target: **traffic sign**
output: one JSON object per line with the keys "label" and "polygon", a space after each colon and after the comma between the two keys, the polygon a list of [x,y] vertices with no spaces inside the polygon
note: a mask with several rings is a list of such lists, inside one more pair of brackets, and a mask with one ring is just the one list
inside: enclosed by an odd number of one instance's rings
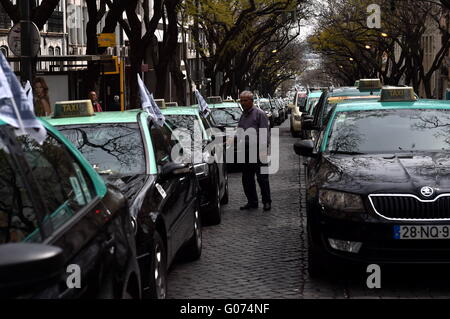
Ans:
{"label": "traffic sign", "polygon": [[112,47],[116,46],[116,37],[115,33],[102,33],[98,35],[98,46],[101,47]]}
{"label": "traffic sign", "polygon": [[[8,36],[8,44],[12,52],[17,56],[21,56],[21,24],[17,22],[10,30]],[[29,21],[27,23],[31,24],[30,25],[31,35],[30,39],[31,45],[31,56],[35,57],[38,55],[40,48],[41,38],[39,30],[37,26],[33,22]]]}

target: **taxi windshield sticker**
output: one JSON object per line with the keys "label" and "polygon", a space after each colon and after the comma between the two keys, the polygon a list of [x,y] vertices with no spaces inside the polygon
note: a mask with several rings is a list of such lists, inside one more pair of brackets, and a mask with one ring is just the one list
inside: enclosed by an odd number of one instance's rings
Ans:
{"label": "taxi windshield sticker", "polygon": [[156,183],[158,184],[155,185],[158,191],[162,197],[164,199],[165,199],[167,195],[163,188],[160,184]]}

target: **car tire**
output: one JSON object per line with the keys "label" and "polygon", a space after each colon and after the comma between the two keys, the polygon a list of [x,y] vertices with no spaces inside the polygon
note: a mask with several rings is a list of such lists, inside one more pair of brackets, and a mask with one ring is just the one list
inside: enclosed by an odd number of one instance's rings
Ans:
{"label": "car tire", "polygon": [[224,194],[221,200],[221,204],[224,205],[228,204],[229,200],[229,195],[228,178],[228,173],[229,172],[225,171],[225,189]]}
{"label": "car tire", "polygon": [[187,243],[183,251],[183,260],[188,261],[195,261],[201,257],[202,249],[202,234],[201,221],[199,207],[197,204],[194,215],[194,226],[193,224],[194,231],[192,236]]}
{"label": "car tire", "polygon": [[165,299],[167,295],[167,253],[164,242],[161,237],[159,233],[155,230],[153,238],[153,246],[151,252],[150,270],[150,274],[149,285],[150,289],[148,293],[148,297],[152,299]]}

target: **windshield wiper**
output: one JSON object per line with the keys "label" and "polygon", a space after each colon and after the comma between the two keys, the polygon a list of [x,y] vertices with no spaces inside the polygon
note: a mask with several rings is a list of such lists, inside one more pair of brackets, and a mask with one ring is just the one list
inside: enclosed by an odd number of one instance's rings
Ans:
{"label": "windshield wiper", "polygon": [[328,152],[331,154],[336,154],[353,155],[365,155],[365,153],[360,152],[348,151],[332,150]]}

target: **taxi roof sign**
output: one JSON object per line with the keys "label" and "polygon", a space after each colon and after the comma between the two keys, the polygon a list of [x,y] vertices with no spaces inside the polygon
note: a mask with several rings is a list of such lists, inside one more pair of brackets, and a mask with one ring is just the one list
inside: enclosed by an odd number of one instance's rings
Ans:
{"label": "taxi roof sign", "polygon": [[407,102],[416,101],[417,99],[415,95],[414,90],[412,87],[387,87],[382,89],[381,94],[380,102]]}
{"label": "taxi roof sign", "polygon": [[56,102],[55,105],[53,118],[81,117],[91,116],[95,115],[93,107],[91,100],[78,100],[74,101],[64,101]]}
{"label": "taxi roof sign", "polygon": [[164,99],[156,99],[154,100],[160,109],[164,109],[166,108],[166,104]]}
{"label": "taxi roof sign", "polygon": [[164,106],[169,107],[178,107],[178,103],[176,102],[168,102],[164,104],[166,105]]}
{"label": "taxi roof sign", "polygon": [[207,103],[210,104],[219,104],[223,103],[222,98],[219,96],[209,96],[211,97],[207,97]]}
{"label": "taxi roof sign", "polygon": [[360,79],[358,83],[358,88],[361,90],[371,90],[382,89],[382,84],[380,79]]}

